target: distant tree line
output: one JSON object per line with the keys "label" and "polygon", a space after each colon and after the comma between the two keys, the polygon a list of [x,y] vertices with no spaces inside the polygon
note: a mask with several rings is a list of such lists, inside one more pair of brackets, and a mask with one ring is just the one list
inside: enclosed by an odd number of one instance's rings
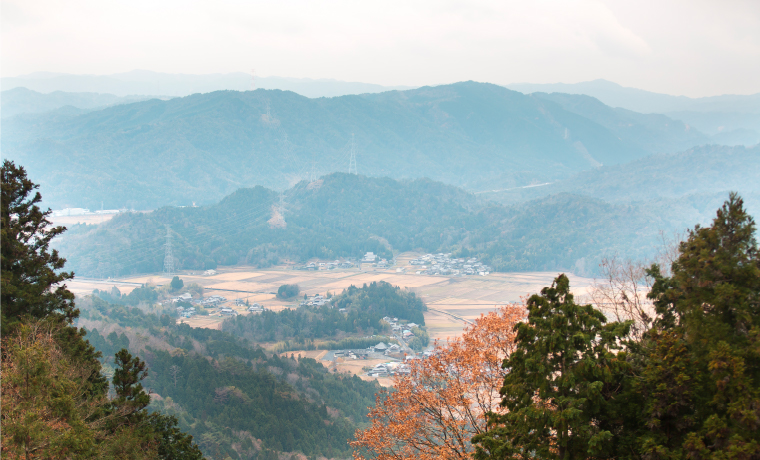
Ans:
{"label": "distant tree line", "polygon": [[426,306],[414,293],[381,281],[360,287],[350,286],[342,293],[333,297],[330,303],[317,307],[304,306],[297,309],[287,309],[277,312],[267,310],[259,314],[233,317],[222,323],[222,330],[255,342],[273,342],[289,340],[305,346],[315,339],[332,338],[340,334],[372,334],[376,332],[382,332],[387,325],[382,324],[382,318],[387,316],[396,317],[423,325]]}

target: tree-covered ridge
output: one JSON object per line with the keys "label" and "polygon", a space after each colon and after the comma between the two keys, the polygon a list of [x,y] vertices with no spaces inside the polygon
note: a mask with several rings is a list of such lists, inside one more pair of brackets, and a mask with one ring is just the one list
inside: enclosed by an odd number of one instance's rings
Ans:
{"label": "tree-covered ridge", "polygon": [[313,184],[301,183],[284,193],[286,228],[272,227],[268,221],[280,200],[275,192],[259,187],[238,190],[216,205],[200,208],[163,208],[150,213],[135,213],[120,215],[100,226],[73,226],[59,245],[78,274],[103,276],[162,270],[165,226],[170,224],[177,267],[185,269],[204,269],[241,263],[263,266],[274,264],[282,259],[307,260],[314,257],[329,259],[360,256],[369,251],[390,259],[392,254],[381,239],[398,251],[418,248],[437,249],[443,241],[454,243],[462,240],[469,230],[477,228],[483,219],[469,210],[477,205],[474,197],[458,189],[428,180],[402,181],[334,173]]}
{"label": "tree-covered ridge", "polygon": [[80,302],[82,313],[80,322],[88,327],[90,341],[97,349],[106,352],[116,347],[126,345],[144,355],[149,369],[144,385],[158,395],[151,407],[176,416],[180,427],[194,436],[204,453],[214,456],[218,452],[235,459],[257,458],[267,452],[301,452],[310,456],[349,457],[348,440],[357,426],[366,422],[366,407],[371,405],[378,386],[355,377],[333,374],[314,359],[280,356],[266,352],[259,346],[225,332],[179,324],[159,309],[151,309],[146,303],[136,307],[125,305],[114,305],[93,296]]}
{"label": "tree-covered ridge", "polygon": [[360,288],[350,286],[323,306],[302,306],[297,309],[287,309],[277,312],[266,310],[260,314],[239,316],[225,320],[221,327],[223,331],[256,342],[268,342],[291,341],[305,346],[312,343],[314,339],[341,338],[348,336],[369,336],[383,332],[389,332],[387,323],[382,323],[382,318],[390,316],[424,325],[423,312],[427,310],[425,304],[412,292],[401,289],[386,282],[381,281],[371,283]]}
{"label": "tree-covered ridge", "polygon": [[150,213],[128,213],[97,226],[75,225],[56,243],[78,274],[93,276],[112,276],[161,271],[163,267],[166,226],[170,224],[176,267],[180,269],[201,270],[223,265],[246,264],[264,267],[286,260],[303,261],[313,258],[332,260],[341,257],[358,257],[369,251],[389,259],[394,251],[451,252],[482,257],[498,271],[546,270],[565,269],[581,273],[592,273],[601,258],[614,253],[634,258],[650,256],[660,244],[660,230],[670,231],[674,228],[665,215],[642,204],[610,204],[592,198],[562,194],[508,207],[477,199],[464,191],[429,180],[403,181],[334,173],[313,184],[302,183],[284,193],[284,228],[270,225],[269,220],[279,205],[278,194],[260,187],[239,190],[216,205],[196,208],[163,208]]}
{"label": "tree-covered ridge", "polygon": [[361,288],[351,285],[332,300],[331,305],[338,309],[345,308],[348,312],[356,310],[371,315],[373,323],[386,316],[393,317],[423,325],[425,324],[423,313],[427,308],[414,292],[400,288],[383,281],[363,285]]}

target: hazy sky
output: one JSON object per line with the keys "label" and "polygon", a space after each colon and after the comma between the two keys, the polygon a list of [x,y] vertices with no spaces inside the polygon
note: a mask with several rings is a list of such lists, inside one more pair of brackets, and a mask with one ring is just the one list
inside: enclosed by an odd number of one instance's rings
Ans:
{"label": "hazy sky", "polygon": [[175,0],[1,0],[1,75],[12,76],[42,71],[84,74],[108,74],[140,69],[174,73],[223,73],[256,69],[257,75],[338,79],[392,85],[438,84],[471,79],[496,83],[531,82],[535,83],[574,82],[603,78],[628,86],[673,94],[700,96],[729,93],[744,94],[760,92],[760,0],[512,1],[325,1]]}

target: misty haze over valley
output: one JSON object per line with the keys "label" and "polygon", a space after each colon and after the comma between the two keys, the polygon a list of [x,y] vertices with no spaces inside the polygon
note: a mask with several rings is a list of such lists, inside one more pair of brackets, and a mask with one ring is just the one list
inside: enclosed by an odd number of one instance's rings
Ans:
{"label": "misty haze over valley", "polygon": [[7,0],[1,8],[0,147],[2,154],[2,458],[224,459],[241,460],[590,458],[759,459],[760,355],[760,254],[755,221],[760,215],[760,9],[755,2],[705,3],[645,0],[636,5],[616,0],[536,3],[483,1],[358,3],[167,2],[125,4]]}

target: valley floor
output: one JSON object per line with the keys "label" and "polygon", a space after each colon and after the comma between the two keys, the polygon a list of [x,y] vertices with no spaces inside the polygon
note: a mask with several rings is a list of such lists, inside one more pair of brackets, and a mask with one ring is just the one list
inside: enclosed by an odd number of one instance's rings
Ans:
{"label": "valley floor", "polygon": [[[330,293],[337,294],[352,284],[358,286],[375,281],[383,281],[415,291],[429,308],[424,316],[430,339],[445,340],[459,336],[469,322],[505,303],[519,302],[521,298],[538,292],[551,283],[558,273],[546,272],[493,273],[487,276],[472,276],[462,277],[414,275],[415,268],[407,263],[420,255],[415,253],[405,253],[396,258],[397,264],[385,270],[364,265],[360,268],[311,271],[296,270],[288,266],[263,269],[241,266],[219,268],[215,275],[208,276],[200,272],[186,271],[178,274],[186,285],[196,283],[204,287],[204,296],[217,295],[227,298],[226,307],[234,309],[240,314],[249,314],[244,306],[235,306],[235,298],[258,303],[271,311],[297,307],[304,294],[313,295]],[[144,283],[159,285],[167,284],[171,278],[160,274],[117,279],[103,280],[77,278],[66,284],[77,295],[88,295],[95,289],[105,290],[115,286],[124,294]],[[181,320],[192,326],[218,329],[225,316],[213,315],[197,316]],[[289,301],[277,299],[275,293],[282,284],[298,284],[301,290],[299,297]],[[574,293],[581,299],[591,285],[592,279],[569,275]],[[347,361],[337,363],[339,370],[360,373],[366,361],[360,364]],[[324,353],[318,351],[302,352],[319,360]],[[406,268],[405,273],[396,273],[397,268]]]}

